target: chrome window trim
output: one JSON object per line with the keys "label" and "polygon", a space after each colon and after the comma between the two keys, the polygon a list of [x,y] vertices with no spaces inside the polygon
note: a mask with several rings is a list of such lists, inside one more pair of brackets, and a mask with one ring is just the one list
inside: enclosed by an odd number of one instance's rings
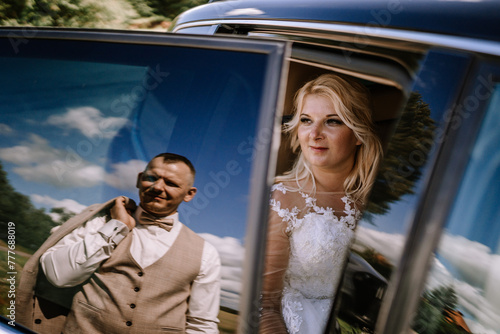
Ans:
{"label": "chrome window trim", "polygon": [[[241,39],[233,38],[228,35],[213,35],[208,39],[203,35],[181,34],[167,34],[163,32],[92,29],[55,28],[39,27],[34,28],[30,27],[13,27],[5,26],[0,28],[0,38],[6,38],[11,40],[11,45],[15,45],[15,40],[26,41],[33,39],[51,39],[116,43],[158,45],[177,47],[195,48],[212,49],[224,51],[233,51],[265,53],[269,53],[274,47],[273,41],[261,39]],[[21,49],[24,42],[22,42],[19,47]]]}
{"label": "chrome window trim", "polygon": [[196,25],[192,26],[184,26],[181,28],[176,30],[176,33],[188,34],[192,33],[188,31],[186,32],[182,30],[193,28],[204,27],[206,27],[207,31],[208,31],[208,35],[214,35],[216,32],[219,26],[220,25]]}
{"label": "chrome window trim", "polygon": [[383,27],[375,27],[367,25],[361,26],[333,23],[326,23],[295,21],[244,19],[218,19],[214,20],[200,21],[187,23],[183,23],[173,29],[173,32],[188,27],[199,25],[218,25],[222,24],[237,25],[257,25],[261,28],[287,28],[297,30],[309,30],[365,36],[376,38],[391,39],[395,41],[417,43],[437,47],[445,47],[459,50],[477,52],[496,56],[500,56],[500,43],[487,40],[477,40],[473,38],[438,34],[425,32],[398,30],[398,29]]}

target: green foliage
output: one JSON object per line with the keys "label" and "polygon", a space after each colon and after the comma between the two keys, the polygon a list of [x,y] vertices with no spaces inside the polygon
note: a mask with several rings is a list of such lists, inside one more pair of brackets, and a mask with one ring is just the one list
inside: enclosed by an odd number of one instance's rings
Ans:
{"label": "green foliage", "polygon": [[441,286],[429,292],[425,292],[420,303],[416,316],[413,322],[412,329],[419,334],[458,334],[471,333],[458,325],[451,313],[461,314],[456,311],[457,305],[457,295],[452,287]]}
{"label": "green foliage", "polygon": [[[120,3],[109,4],[95,0],[5,0],[0,3],[0,25],[44,26],[59,27],[104,28],[110,28],[138,27],[145,28],[174,18],[183,11],[208,2],[208,0],[124,0]],[[116,10],[114,5],[120,5]]]}
{"label": "green foliage", "polygon": [[58,224],[62,224],[67,221],[72,217],[76,215],[77,214],[65,208],[52,208],[50,213],[54,213],[58,215],[59,217],[56,222]]}
{"label": "green foliage", "polygon": [[27,9],[23,14],[22,20],[27,24],[35,26],[74,27],[95,27],[95,23],[100,20],[99,16],[105,14],[104,8],[95,4],[83,4],[81,0],[35,0]]}
{"label": "green foliage", "polygon": [[413,92],[410,97],[385,155],[384,160],[380,168],[378,176],[373,187],[371,200],[366,210],[368,214],[384,214],[388,212],[389,208],[389,204],[400,200],[402,196],[413,193],[413,189],[416,183],[420,178],[422,173],[421,169],[425,164],[429,154],[434,145],[433,141],[435,128],[435,124],[433,120],[430,116],[430,106],[423,101],[421,95],[417,92]]}
{"label": "green foliage", "polygon": [[26,4],[27,0],[3,0],[0,4],[0,22],[11,19],[19,19],[21,16],[26,7]]}
{"label": "green foliage", "polygon": [[444,309],[453,309],[456,307],[458,299],[454,290],[452,287],[441,286],[429,292],[424,292],[423,298],[428,301],[429,304],[437,308]]}
{"label": "green foliage", "polygon": [[349,323],[341,319],[337,319],[340,327],[340,333],[343,334],[363,334],[363,331],[356,325],[352,325]]}
{"label": "green foliage", "polygon": [[45,213],[43,209],[38,209],[34,207],[28,197],[15,191],[8,181],[6,172],[4,170],[0,162],[0,236],[2,240],[7,240],[8,223],[12,221],[15,225],[15,238],[16,244],[24,247],[32,251],[38,249],[48,236],[51,229],[57,224]]}
{"label": "green foliage", "polygon": [[155,9],[151,7],[143,0],[128,0],[141,17],[147,17],[154,16],[155,14]]}
{"label": "green foliage", "polygon": [[168,18],[172,19],[181,13],[193,7],[198,6],[204,4],[208,2],[208,0],[144,0],[150,8],[154,8],[156,13],[164,16]]}

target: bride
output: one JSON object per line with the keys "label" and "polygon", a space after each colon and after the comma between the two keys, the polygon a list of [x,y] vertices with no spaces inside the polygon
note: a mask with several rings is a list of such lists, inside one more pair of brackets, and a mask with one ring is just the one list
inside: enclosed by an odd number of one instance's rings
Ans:
{"label": "bride", "polygon": [[330,74],[325,74],[305,84],[297,93],[295,99],[295,113],[291,121],[286,124],[286,131],[291,135],[291,147],[299,153],[292,170],[277,178],[272,190],[266,260],[262,294],[260,333],[299,333],[310,334],[321,333],[326,323],[339,282],[360,213],[374,180],[382,152],[380,141],[374,132],[368,93],[364,86],[350,79]]}

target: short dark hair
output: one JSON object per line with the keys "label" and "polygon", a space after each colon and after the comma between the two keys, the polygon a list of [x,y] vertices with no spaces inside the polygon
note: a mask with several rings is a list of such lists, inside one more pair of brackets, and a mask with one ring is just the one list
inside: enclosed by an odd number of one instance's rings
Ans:
{"label": "short dark hair", "polygon": [[[187,165],[191,171],[194,180],[195,174],[196,176],[196,171],[193,164],[192,164],[190,160],[185,157],[184,156],[173,153],[161,153],[157,155],[151,160],[151,161],[157,158],[163,158],[163,162],[166,163],[172,163],[181,162]],[[149,162],[146,168],[146,170],[149,166]]]}

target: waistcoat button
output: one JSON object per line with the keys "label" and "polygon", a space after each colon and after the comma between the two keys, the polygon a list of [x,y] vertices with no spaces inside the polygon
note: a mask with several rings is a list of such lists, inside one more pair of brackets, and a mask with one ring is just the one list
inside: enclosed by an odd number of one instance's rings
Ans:
{"label": "waistcoat button", "polygon": [[134,304],[130,304],[131,309],[132,308],[135,308],[137,306]]}
{"label": "waistcoat button", "polygon": [[131,321],[127,321],[126,324],[127,326],[131,326],[132,324],[132,322]]}
{"label": "waistcoat button", "polygon": [[140,277],[143,276],[143,272],[138,272],[138,276]]}
{"label": "waistcoat button", "polygon": [[35,324],[41,324],[42,320],[40,319],[36,319],[34,320]]}
{"label": "waistcoat button", "polygon": [[135,287],[134,290],[136,292],[137,292],[141,289],[139,287]]}

